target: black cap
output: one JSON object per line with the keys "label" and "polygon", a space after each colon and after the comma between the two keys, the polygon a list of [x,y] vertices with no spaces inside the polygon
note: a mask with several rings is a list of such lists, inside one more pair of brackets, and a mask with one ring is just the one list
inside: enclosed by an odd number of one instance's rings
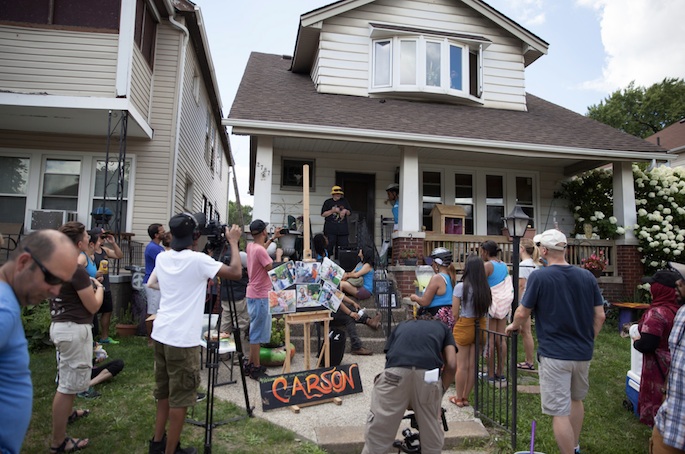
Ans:
{"label": "black cap", "polygon": [[172,239],[170,244],[171,248],[177,251],[180,251],[187,248],[193,244],[195,230],[204,226],[206,222],[206,216],[202,213],[189,214],[184,212],[176,215],[171,218],[169,222],[170,231],[172,235]]}
{"label": "black cap", "polygon": [[676,283],[681,277],[680,273],[674,270],[668,269],[664,269],[656,272],[653,276],[649,277],[644,277],[640,280],[644,283],[658,283],[667,287],[674,288],[676,287]]}
{"label": "black cap", "polygon": [[250,232],[253,236],[258,234],[265,230],[268,224],[263,221],[259,219],[253,221],[252,222],[249,227],[250,228]]}
{"label": "black cap", "polygon": [[88,231],[90,236],[94,236],[103,234],[105,230],[100,227],[95,227]]}

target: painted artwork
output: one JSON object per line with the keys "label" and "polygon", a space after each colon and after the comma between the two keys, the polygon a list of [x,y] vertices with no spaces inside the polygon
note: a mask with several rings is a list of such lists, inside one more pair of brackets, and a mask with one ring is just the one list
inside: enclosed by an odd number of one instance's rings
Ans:
{"label": "painted artwork", "polygon": [[319,282],[319,269],[321,264],[317,262],[310,262],[297,261],[295,264],[295,284],[313,284]]}
{"label": "painted artwork", "polygon": [[319,300],[318,302],[321,286],[318,284],[296,284],[297,298],[297,311],[308,310],[312,308],[322,309]]}
{"label": "painted artwork", "polygon": [[343,292],[336,287],[332,285],[325,280],[321,286],[321,290],[319,296],[319,304],[336,313],[342,301],[344,296]]}
{"label": "painted artwork", "polygon": [[295,282],[295,277],[294,273],[295,263],[292,261],[288,261],[269,271],[268,272],[274,292],[291,287]]}
{"label": "painted artwork", "polygon": [[271,291],[268,292],[269,309],[271,314],[276,314],[291,313],[296,311],[296,289],[285,289],[287,290]]}
{"label": "painted artwork", "polygon": [[328,283],[337,288],[339,286],[343,276],[345,272],[344,269],[328,258],[326,257],[323,261],[319,270],[320,272],[320,281],[324,281]]}

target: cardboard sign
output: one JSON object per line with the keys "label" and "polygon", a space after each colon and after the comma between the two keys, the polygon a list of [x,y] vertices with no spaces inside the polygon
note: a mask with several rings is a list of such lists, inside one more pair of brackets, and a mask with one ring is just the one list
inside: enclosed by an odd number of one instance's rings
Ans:
{"label": "cardboard sign", "polygon": [[358,366],[355,362],[350,365],[342,365],[326,368],[284,374],[260,378],[260,389],[262,400],[262,410],[266,411],[287,406],[306,404],[351,394],[363,392]]}

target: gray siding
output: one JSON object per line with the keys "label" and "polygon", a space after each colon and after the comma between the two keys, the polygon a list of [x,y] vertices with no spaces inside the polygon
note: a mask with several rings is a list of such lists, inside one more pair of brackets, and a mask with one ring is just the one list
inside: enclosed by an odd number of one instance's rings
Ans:
{"label": "gray siding", "polygon": [[132,103],[139,112],[149,121],[151,96],[152,90],[152,72],[144,57],[136,45],[133,45],[133,59],[131,79],[131,83],[130,98]]}

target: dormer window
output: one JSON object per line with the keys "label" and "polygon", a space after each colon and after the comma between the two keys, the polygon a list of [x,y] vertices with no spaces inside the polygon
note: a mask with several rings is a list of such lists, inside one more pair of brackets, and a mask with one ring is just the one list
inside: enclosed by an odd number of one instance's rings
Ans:
{"label": "dormer window", "polygon": [[380,24],[371,24],[372,30],[371,34],[372,44],[370,93],[390,92],[414,93],[418,92],[457,97],[479,102],[482,95],[482,52],[490,41],[482,37]]}

